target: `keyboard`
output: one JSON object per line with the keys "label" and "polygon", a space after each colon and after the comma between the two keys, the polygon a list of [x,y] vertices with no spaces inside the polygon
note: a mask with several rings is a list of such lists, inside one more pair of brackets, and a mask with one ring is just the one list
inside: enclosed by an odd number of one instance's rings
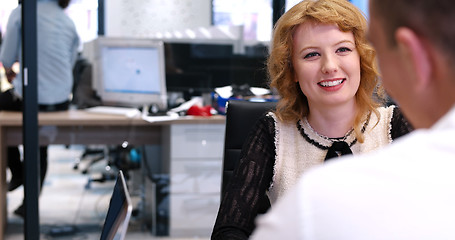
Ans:
{"label": "keyboard", "polygon": [[138,109],[134,108],[123,107],[107,106],[97,106],[93,107],[84,109],[85,111],[93,113],[111,114],[118,115],[131,116],[135,116],[136,114],[140,114],[140,112]]}
{"label": "keyboard", "polygon": [[166,112],[168,111],[160,111],[158,112],[152,113],[150,112],[146,115],[148,116],[166,116],[170,115]]}

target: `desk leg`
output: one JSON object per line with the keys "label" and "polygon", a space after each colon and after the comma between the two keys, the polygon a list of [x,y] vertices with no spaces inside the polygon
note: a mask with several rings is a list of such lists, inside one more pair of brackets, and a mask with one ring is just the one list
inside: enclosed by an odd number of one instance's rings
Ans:
{"label": "desk leg", "polygon": [[7,153],[7,146],[4,144],[6,143],[5,138],[6,138],[4,128],[0,127],[0,180],[0,233],[0,239],[3,239],[4,237],[7,221],[7,207],[6,198],[7,186],[6,181]]}

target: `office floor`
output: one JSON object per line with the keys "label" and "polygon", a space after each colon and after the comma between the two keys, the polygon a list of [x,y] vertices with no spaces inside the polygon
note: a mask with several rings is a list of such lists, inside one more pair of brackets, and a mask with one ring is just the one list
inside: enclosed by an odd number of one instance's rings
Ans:
{"label": "office floor", "polygon": [[[40,198],[40,230],[41,234],[40,239],[99,239],[103,221],[106,214],[114,182],[109,181],[103,183],[93,182],[88,185],[90,174],[85,175],[79,170],[74,170],[73,168],[75,161],[82,153],[84,149],[83,146],[73,146],[67,147],[60,145],[53,145],[49,147],[49,165],[48,172]],[[23,187],[21,187],[7,194],[8,224],[6,230],[5,240],[15,240],[24,239],[23,231],[24,227],[23,220],[12,213],[21,202],[23,197]],[[146,228],[140,219],[133,217],[130,222],[127,234],[125,239],[161,239],[165,240],[178,239],[202,239],[190,236],[183,238],[157,237],[152,234],[150,229]],[[52,234],[55,230],[68,229],[75,229],[75,233],[58,236]],[[140,202],[139,195],[133,192],[138,190],[133,190],[132,196],[133,202],[136,206]],[[105,166],[101,164],[93,168],[100,170]],[[83,167],[85,162],[81,162],[81,167]]]}

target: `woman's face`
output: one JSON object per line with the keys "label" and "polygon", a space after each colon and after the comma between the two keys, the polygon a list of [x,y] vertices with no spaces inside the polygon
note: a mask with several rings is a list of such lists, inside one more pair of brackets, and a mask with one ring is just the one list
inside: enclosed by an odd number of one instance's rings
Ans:
{"label": "woman's face", "polygon": [[292,61],[295,72],[295,81],[299,83],[301,90],[307,98],[310,109],[315,107],[320,109],[340,106],[344,104],[355,104],[355,95],[359,87],[360,81],[360,58],[355,45],[354,36],[352,32],[343,32],[335,25],[305,23],[298,26],[293,37],[293,45],[294,49]]}

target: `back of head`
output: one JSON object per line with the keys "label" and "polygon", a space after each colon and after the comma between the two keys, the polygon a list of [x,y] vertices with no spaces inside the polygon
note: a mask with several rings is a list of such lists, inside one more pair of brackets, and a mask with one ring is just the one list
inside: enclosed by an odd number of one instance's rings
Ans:
{"label": "back of head", "polygon": [[442,50],[450,55],[450,59],[455,59],[455,1],[451,0],[376,0],[371,0],[372,10],[371,14],[376,14],[379,19],[383,22],[390,46],[396,46],[394,34],[398,27],[407,27],[411,29],[421,36],[431,41]]}
{"label": "back of head", "polygon": [[58,5],[63,9],[67,8],[71,0],[58,0]]}

